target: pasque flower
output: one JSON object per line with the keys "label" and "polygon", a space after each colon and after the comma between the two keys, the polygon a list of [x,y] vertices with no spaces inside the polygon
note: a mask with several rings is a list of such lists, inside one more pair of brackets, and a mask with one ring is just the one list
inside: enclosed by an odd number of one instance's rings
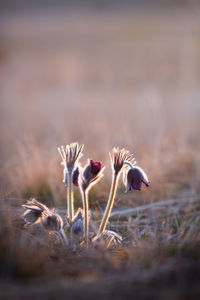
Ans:
{"label": "pasque flower", "polygon": [[123,149],[119,150],[119,148],[113,148],[112,153],[110,153],[111,163],[112,168],[113,172],[112,182],[109,196],[106,208],[101,222],[97,236],[97,238],[102,235],[106,228],[110,214],[114,204],[114,200],[116,195],[117,187],[120,173],[123,171],[125,172],[126,176],[125,175],[126,181],[126,191],[128,191],[132,189],[136,189],[140,190],[141,188],[142,182],[147,186],[149,186],[149,181],[146,174],[145,173],[141,168],[133,166],[136,164],[134,156],[127,150]]}
{"label": "pasque flower", "polygon": [[79,181],[79,185],[81,190],[82,199],[84,214],[84,236],[86,243],[87,248],[88,246],[88,233],[89,219],[88,215],[89,211],[89,206],[88,193],[92,186],[99,182],[99,181],[103,176],[103,172],[105,168],[106,167],[102,168],[102,164],[100,162],[96,162],[92,160],[88,160],[88,163],[82,171]]}
{"label": "pasque flower", "polygon": [[98,235],[103,234],[101,233],[105,231],[108,220],[112,209],[114,204],[114,200],[116,195],[117,187],[120,173],[129,167],[133,167],[135,163],[135,159],[133,155],[128,150],[116,148],[112,148],[112,153],[109,153],[110,155],[112,169],[113,173],[112,180],[109,197],[108,199],[106,208],[99,228]]}
{"label": "pasque flower", "polygon": [[83,153],[84,145],[80,145],[76,142],[70,144],[65,147],[64,146],[58,147],[58,150],[64,163],[64,164],[68,170],[69,171],[73,171],[73,170],[75,166],[78,162],[81,157],[82,157]]}
{"label": "pasque flower", "polygon": [[102,164],[99,162],[95,162],[92,160],[88,160],[88,165],[86,165],[82,173],[81,184],[81,185],[84,190],[89,189],[101,179],[103,175],[102,173],[104,169],[104,167],[102,170]]}
{"label": "pasque flower", "polygon": [[77,165],[80,158],[81,158],[83,154],[84,145],[80,145],[76,142],[77,143],[72,143],[68,145],[64,146],[58,147],[58,150],[61,156],[62,160],[62,164],[64,168],[64,180],[63,180],[67,185],[67,212],[68,216],[72,221],[74,214],[74,206],[73,191],[73,187],[72,183],[74,183],[74,185],[78,185],[78,174]]}
{"label": "pasque flower", "polygon": [[132,167],[135,163],[135,159],[133,155],[128,150],[116,148],[115,147],[112,149],[112,153],[109,153],[110,156],[112,169],[113,169],[115,174],[117,175],[127,165],[131,165]]}
{"label": "pasque flower", "polygon": [[114,247],[122,244],[122,237],[120,235],[113,231],[109,230],[104,230],[101,234],[96,236],[93,240],[93,246],[96,247],[103,245],[102,246],[107,248],[112,247]]}
{"label": "pasque flower", "polygon": [[22,206],[27,209],[23,215],[24,221],[26,222],[26,226],[29,226],[41,222],[42,218],[44,215],[48,215],[50,212],[50,211],[46,205],[42,204],[35,199],[34,198],[30,200],[25,204],[23,205]]}
{"label": "pasque flower", "polygon": [[131,167],[125,174],[125,180],[126,192],[131,191],[131,189],[136,190],[141,190],[142,183],[143,183],[148,187],[150,183],[146,174],[140,167],[136,166],[135,167]]}
{"label": "pasque flower", "polygon": [[71,237],[70,243],[74,250],[78,249],[77,248],[77,243],[80,244],[78,243],[82,242],[84,234],[84,214],[82,209],[80,208],[79,208],[76,213],[71,223],[70,234],[70,239]]}
{"label": "pasque flower", "polygon": [[66,236],[63,230],[63,222],[61,217],[53,210],[48,210],[50,209],[46,206],[42,204],[35,199],[32,199],[22,206],[27,209],[23,215],[23,217],[26,223],[26,226],[34,225],[35,224],[40,223],[46,231],[55,233],[59,235],[64,246],[68,244]]}
{"label": "pasque flower", "polygon": [[86,177],[90,177],[93,178],[100,172],[102,165],[100,162],[95,162],[92,160],[90,160],[89,165],[85,168],[84,172],[84,176]]}
{"label": "pasque flower", "polygon": [[72,221],[71,229],[70,232],[72,237],[76,236],[77,237],[82,237],[84,233],[84,216],[83,211],[80,207],[77,211],[77,212]]}

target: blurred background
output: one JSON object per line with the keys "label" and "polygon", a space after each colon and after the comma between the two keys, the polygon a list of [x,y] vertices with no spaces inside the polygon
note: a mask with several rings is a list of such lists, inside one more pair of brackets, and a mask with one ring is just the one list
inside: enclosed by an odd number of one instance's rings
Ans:
{"label": "blurred background", "polygon": [[[0,192],[2,197],[22,199],[34,196],[50,205],[64,204],[65,189],[62,183],[62,169],[57,147],[76,141],[85,144],[83,166],[88,157],[102,162],[106,167],[104,189],[101,184],[97,195],[93,194],[94,200],[104,199],[104,194],[109,191],[110,167],[108,152],[115,146],[124,147],[134,153],[138,163],[147,173],[151,182],[151,189],[141,194],[134,194],[143,203],[184,195],[190,195],[198,192],[198,178],[200,174],[200,52],[200,1],[172,0],[112,1],[62,1],[32,0],[20,1],[0,1],[0,170]],[[132,195],[119,203],[130,205]]]}

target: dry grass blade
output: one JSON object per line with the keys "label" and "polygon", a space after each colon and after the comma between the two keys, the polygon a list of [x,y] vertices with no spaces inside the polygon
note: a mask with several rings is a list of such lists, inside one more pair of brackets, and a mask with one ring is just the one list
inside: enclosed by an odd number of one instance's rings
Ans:
{"label": "dry grass blade", "polygon": [[116,210],[111,213],[111,217],[113,218],[117,218],[121,216],[125,216],[128,217],[135,213],[142,212],[146,210],[155,210],[159,209],[163,207],[167,207],[171,205],[175,205],[180,208],[181,207],[180,203],[182,202],[182,206],[183,205],[187,204],[188,200],[187,198],[183,198],[179,199],[172,199],[161,201],[155,202],[148,204],[131,208]]}

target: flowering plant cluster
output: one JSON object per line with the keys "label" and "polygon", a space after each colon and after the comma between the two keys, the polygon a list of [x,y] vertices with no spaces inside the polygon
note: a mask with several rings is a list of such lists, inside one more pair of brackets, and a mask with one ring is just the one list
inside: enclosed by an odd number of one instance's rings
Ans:
{"label": "flowering plant cluster", "polygon": [[[110,191],[106,207],[98,230],[92,238],[90,238],[89,209],[89,190],[102,179],[105,167],[101,167],[103,163],[89,159],[85,167],[81,167],[79,161],[83,154],[84,146],[77,143],[72,143],[64,147],[62,146],[58,148],[62,160],[61,164],[63,167],[63,182],[65,183],[67,190],[67,215],[68,225],[70,228],[68,236],[64,229],[64,223],[60,215],[55,212],[55,210],[51,210],[46,206],[34,199],[30,200],[23,206],[26,210],[23,216],[27,226],[39,223],[47,232],[51,232],[55,234],[59,237],[62,244],[66,247],[70,247],[78,241],[81,245],[85,245],[87,248],[96,245],[101,242],[107,247],[123,243],[122,242],[122,237],[116,233],[106,229],[107,225],[114,203],[120,174],[123,173],[123,180],[126,188],[126,192],[133,190],[141,190],[142,184],[146,185],[148,187],[150,183],[146,174],[141,168],[134,165],[136,164],[134,156],[128,151],[124,149],[114,148],[110,154],[112,173],[112,179]],[[79,187],[82,200],[82,207],[77,210],[76,215],[74,212],[74,195],[73,197],[74,186]]]}

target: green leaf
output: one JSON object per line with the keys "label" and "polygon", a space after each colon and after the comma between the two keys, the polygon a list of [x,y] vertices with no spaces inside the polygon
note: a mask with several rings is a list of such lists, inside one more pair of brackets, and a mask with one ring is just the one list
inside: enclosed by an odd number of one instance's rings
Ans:
{"label": "green leaf", "polygon": [[143,232],[141,236],[142,236],[142,239],[145,239],[146,237],[146,232]]}
{"label": "green leaf", "polygon": [[177,228],[180,228],[181,226],[181,222],[179,218],[176,218],[176,224]]}

